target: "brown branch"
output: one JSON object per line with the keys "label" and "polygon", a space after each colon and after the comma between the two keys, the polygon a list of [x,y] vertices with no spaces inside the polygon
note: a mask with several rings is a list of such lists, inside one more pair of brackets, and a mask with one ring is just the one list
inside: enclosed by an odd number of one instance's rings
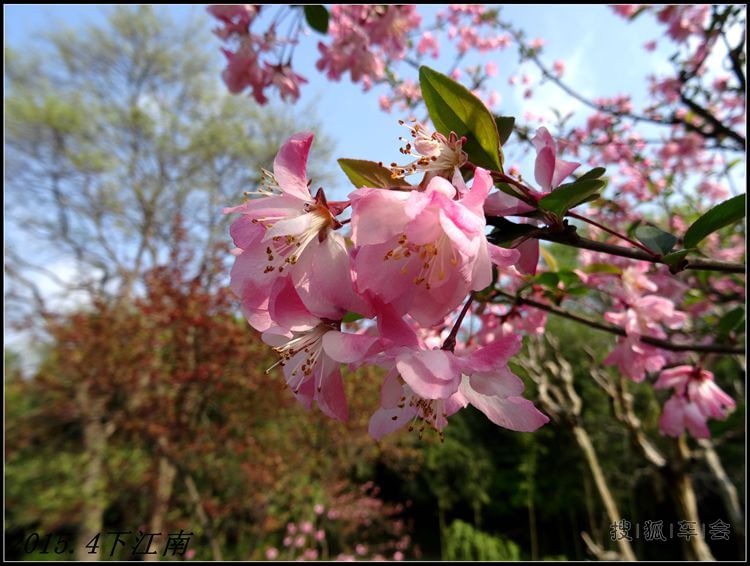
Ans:
{"label": "brown branch", "polygon": [[[649,254],[639,250],[592,240],[579,236],[572,230],[564,232],[554,232],[542,229],[530,236],[542,240],[558,243],[565,245],[609,254],[654,263],[668,265],[662,257]],[[686,265],[680,269],[704,270],[731,273],[745,273],[745,264],[733,262],[695,258],[685,259]],[[489,218],[487,223],[491,223]]]}
{"label": "brown branch", "polygon": [[[623,337],[627,336],[626,331],[622,328],[611,324],[593,320],[558,307],[507,293],[496,289],[495,295],[504,297],[516,303],[534,307],[606,332]],[[669,351],[687,351],[711,353],[745,355],[745,348],[714,344],[697,344],[691,343],[679,344],[673,343],[668,340],[645,336],[641,336],[639,341]]]}

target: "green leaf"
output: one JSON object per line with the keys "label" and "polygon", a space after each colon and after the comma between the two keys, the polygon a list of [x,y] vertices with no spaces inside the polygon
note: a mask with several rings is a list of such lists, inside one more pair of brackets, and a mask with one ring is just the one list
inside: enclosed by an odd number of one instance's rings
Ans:
{"label": "green leaf", "polygon": [[559,278],[557,273],[551,272],[544,272],[536,276],[536,279],[539,284],[547,287],[556,289],[559,282]]}
{"label": "green leaf", "polygon": [[653,226],[641,225],[635,231],[635,237],[652,251],[662,255],[669,254],[677,241],[676,237],[660,229]]}
{"label": "green leaf", "polygon": [[745,311],[743,307],[737,307],[730,311],[723,316],[722,317],[717,324],[717,330],[720,335],[727,335],[731,332],[735,332],[742,328],[745,317]]}
{"label": "green leaf", "polygon": [[304,5],[304,11],[305,17],[309,26],[316,31],[320,32],[322,34],[326,34],[328,30],[329,18],[328,10],[322,5]]}
{"label": "green leaf", "polygon": [[515,117],[505,116],[495,116],[495,121],[499,137],[500,144],[502,147],[506,143],[510,136],[513,132],[515,121]]}
{"label": "green leaf", "polygon": [[719,204],[704,214],[689,227],[684,236],[684,247],[689,248],[696,247],[704,238],[713,232],[740,220],[745,216],[745,194],[741,194]]}
{"label": "green leaf", "polygon": [[502,171],[502,167],[499,153],[500,143],[497,126],[492,115],[483,103],[467,89],[447,76],[422,65],[419,73],[421,91],[431,119],[437,131],[447,136],[453,131],[458,137],[466,136],[467,141],[463,148],[472,163],[491,170]]}
{"label": "green leaf", "polygon": [[581,281],[580,277],[574,272],[570,270],[562,270],[558,272],[558,277],[567,288],[575,283],[580,283]]}
{"label": "green leaf", "polygon": [[575,286],[566,288],[566,293],[571,296],[580,297],[588,295],[590,288],[583,286]]}
{"label": "green leaf", "polygon": [[606,169],[602,167],[597,167],[580,176],[577,180],[580,181],[592,179],[598,179],[606,173]]}
{"label": "green leaf", "polygon": [[383,188],[408,185],[403,178],[398,177],[394,178],[391,171],[380,164],[372,161],[342,158],[337,160],[340,166],[351,182],[358,188],[364,187]]}
{"label": "green leaf", "polygon": [[567,184],[561,185],[539,201],[539,205],[541,209],[554,213],[559,217],[563,217],[568,210],[588,200],[591,200],[606,183],[597,179],[586,179]]}
{"label": "green leaf", "polygon": [[491,243],[502,246],[510,244],[518,238],[538,229],[537,227],[530,224],[517,224],[500,217],[491,217],[487,219],[487,223],[495,227],[488,239]]}
{"label": "green leaf", "polygon": [[593,263],[583,267],[583,271],[588,274],[589,273],[605,273],[618,274],[618,275],[622,273],[622,269],[612,264],[602,263]]}

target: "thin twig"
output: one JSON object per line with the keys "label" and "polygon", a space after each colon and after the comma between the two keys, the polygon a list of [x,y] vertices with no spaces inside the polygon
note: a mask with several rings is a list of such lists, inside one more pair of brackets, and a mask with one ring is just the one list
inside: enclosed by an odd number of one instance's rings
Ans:
{"label": "thin twig", "polygon": [[[621,327],[590,319],[558,307],[533,300],[516,296],[496,289],[495,294],[525,305],[540,309],[599,330],[623,337],[627,336],[626,331]],[[645,336],[641,336],[639,341],[668,351],[687,351],[726,354],[744,355],[745,348],[715,344],[697,344],[691,343],[679,344],[673,343],[668,340]]]}

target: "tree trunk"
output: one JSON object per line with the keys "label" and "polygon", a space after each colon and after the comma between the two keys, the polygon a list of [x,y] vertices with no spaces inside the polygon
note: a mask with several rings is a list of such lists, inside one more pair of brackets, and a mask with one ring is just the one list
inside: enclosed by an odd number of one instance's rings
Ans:
{"label": "tree trunk", "polygon": [[155,533],[161,533],[158,539],[160,543],[157,554],[146,554],[144,559],[148,561],[158,561],[166,543],[168,533],[164,531],[171,496],[175,477],[177,471],[166,456],[160,455],[158,463],[158,474],[154,506],[149,524],[150,532]]}
{"label": "tree trunk", "polygon": [[98,404],[90,399],[86,384],[81,384],[76,393],[76,400],[83,419],[83,440],[86,461],[81,488],[83,503],[82,518],[79,527],[77,541],[75,549],[75,557],[77,561],[98,561],[103,550],[101,537],[93,543],[99,547],[92,553],[93,547],[86,547],[96,536],[102,534],[103,524],[103,515],[106,505],[102,488],[104,459],[104,451],[106,447],[106,438],[108,434],[102,422],[102,413]]}
{"label": "tree trunk", "polygon": [[536,516],[534,503],[533,492],[532,490],[531,493],[527,498],[527,505],[529,516],[529,526],[531,550],[531,561],[539,561],[538,537]]}
{"label": "tree trunk", "polygon": [[704,450],[705,458],[707,465],[718,485],[719,492],[738,538],[738,547],[744,550],[745,536],[745,524],[744,515],[739,500],[736,488],[727,475],[719,457],[715,450],[711,440],[704,439],[698,441],[701,446]]}
{"label": "tree trunk", "polygon": [[[617,508],[615,501],[609,489],[595,451],[588,434],[585,429],[578,425],[574,425],[572,429],[577,442],[584,454],[595,484],[607,513],[610,523],[615,523],[621,520],[622,516]],[[637,560],[629,541],[622,537],[620,540],[616,541],[621,555],[624,560],[633,561]]]}
{"label": "tree trunk", "polygon": [[689,450],[684,435],[677,440],[677,460],[671,468],[667,481],[677,506],[680,519],[696,524],[696,536],[690,536],[690,540],[686,540],[684,546],[687,560],[711,561],[715,560],[702,534],[695,493],[690,475],[687,472],[687,463],[689,456]]}
{"label": "tree trunk", "polygon": [[213,561],[223,561],[220,544],[216,537],[211,521],[205,511],[201,501],[200,494],[194,481],[190,475],[185,476],[185,482],[188,489],[188,494],[195,508],[196,514],[205,533],[208,537],[212,553],[212,557]]}

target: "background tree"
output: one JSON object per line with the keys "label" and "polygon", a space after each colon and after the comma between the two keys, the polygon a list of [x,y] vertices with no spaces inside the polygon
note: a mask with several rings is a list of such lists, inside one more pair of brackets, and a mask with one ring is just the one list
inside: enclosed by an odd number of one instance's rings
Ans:
{"label": "background tree", "polygon": [[[225,239],[227,225],[221,209],[258,185],[261,167],[269,167],[278,145],[294,131],[316,127],[309,113],[276,108],[262,110],[245,99],[227,94],[216,81],[218,58],[204,46],[211,40],[204,17],[181,23],[154,7],[112,7],[104,24],[50,31],[38,49],[6,52],[7,217],[9,221],[9,271],[17,282],[8,298],[20,295],[28,298],[39,273],[55,276],[61,264],[74,267],[74,285],[91,293],[125,297],[131,295],[144,271],[166,259],[173,239],[170,232],[175,214],[184,216],[190,240],[200,243],[195,261],[208,263],[217,238]],[[330,144],[318,143],[315,148],[327,148]]]}

